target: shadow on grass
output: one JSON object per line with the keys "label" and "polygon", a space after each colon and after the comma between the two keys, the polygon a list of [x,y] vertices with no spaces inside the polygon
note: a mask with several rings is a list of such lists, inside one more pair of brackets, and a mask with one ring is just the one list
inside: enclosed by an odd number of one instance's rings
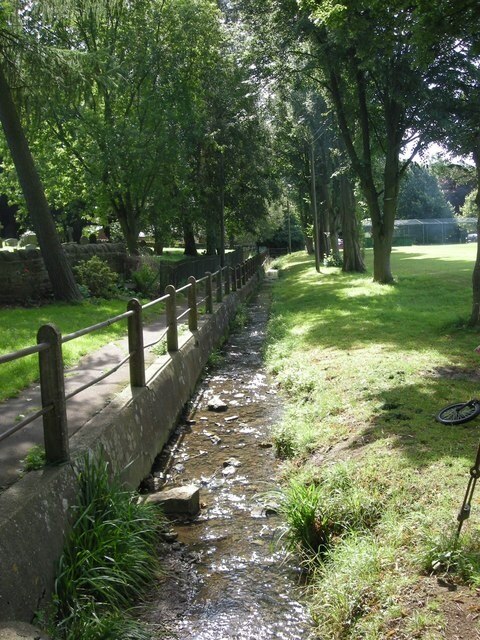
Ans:
{"label": "shadow on grass", "polygon": [[[411,384],[400,384],[380,393],[375,394],[372,398],[378,401],[378,410],[371,416],[369,426],[358,435],[349,447],[353,449],[387,438],[389,439],[389,447],[400,456],[404,456],[412,467],[419,468],[426,467],[442,458],[463,458],[473,463],[480,438],[480,417],[467,423],[453,426],[444,425],[436,421],[435,416],[444,405],[436,405],[436,399],[438,392],[437,385],[448,384],[448,381],[431,378],[422,386]],[[451,403],[465,401],[475,396],[475,390],[472,383],[466,385],[459,382],[451,387]],[[480,396],[480,390],[477,382],[477,391]]]}
{"label": "shadow on grass", "polygon": [[[389,345],[392,349],[415,350],[431,346],[446,356],[461,354],[463,347],[452,342],[451,337],[465,328],[471,309],[470,276],[473,264],[468,260],[454,260],[428,257],[428,262],[421,253],[410,253],[405,256],[395,255],[398,279],[394,285],[379,285],[372,282],[371,275],[345,274],[340,271],[316,274],[311,258],[299,260],[288,267],[288,287],[278,294],[283,315],[298,313],[298,323],[302,329],[302,339],[310,345],[325,348],[355,349],[374,342]],[[475,329],[461,332],[466,346],[470,340],[472,347],[467,346],[465,362],[471,362]]]}

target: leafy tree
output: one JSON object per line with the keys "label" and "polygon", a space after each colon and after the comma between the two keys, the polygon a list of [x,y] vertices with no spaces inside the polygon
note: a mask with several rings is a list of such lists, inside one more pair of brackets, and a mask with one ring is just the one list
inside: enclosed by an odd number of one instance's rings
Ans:
{"label": "leafy tree", "polygon": [[29,64],[21,58],[22,46],[26,46],[21,33],[17,32],[15,15],[11,16],[11,21],[7,20],[5,12],[0,17],[0,118],[6,142],[14,164],[25,201],[51,283],[54,295],[57,300],[75,301],[82,299],[75,282],[71,268],[62,249],[45,194],[27,139],[19,110],[13,95],[11,80],[21,72],[24,64]]}
{"label": "leafy tree", "polygon": [[463,205],[460,210],[461,216],[467,218],[474,218],[478,216],[476,200],[477,198],[477,194],[475,190],[469,193],[466,197]]}
{"label": "leafy tree", "polygon": [[244,225],[251,228],[264,212],[271,185],[267,152],[268,134],[258,114],[256,92],[249,87],[248,76],[226,29],[222,26],[221,15],[214,0],[143,0],[133,3],[123,0],[80,0],[47,17],[33,4],[24,2],[24,18],[42,46],[61,50],[65,64],[58,69],[62,81],[45,102],[40,95],[31,107],[30,129],[50,198],[59,210],[72,211],[71,202],[83,202],[89,217],[105,224],[118,220],[130,253],[136,253],[140,228],[147,227],[153,232],[158,250],[173,231],[184,233],[186,253],[195,254],[195,231],[207,226],[209,243],[217,250],[217,239],[224,237],[217,226],[227,224],[232,232]]}
{"label": "leafy tree", "polygon": [[[296,34],[297,72],[307,74],[327,90],[330,102],[335,110],[339,129],[354,173],[359,182],[371,218],[374,241],[374,280],[387,284],[393,280],[390,264],[391,246],[401,178],[413,156],[427,142],[428,122],[426,115],[432,89],[431,81],[438,61],[433,55],[425,62],[418,57],[418,45],[411,28],[417,21],[416,6],[406,0],[397,0],[387,3],[382,0],[305,0],[262,3],[263,10],[255,0],[243,0],[242,4],[256,23],[263,21],[266,35],[274,33],[280,44],[275,55],[292,46],[292,34]],[[409,142],[412,146],[411,156],[403,160],[401,154]]]}
{"label": "leafy tree", "polygon": [[436,177],[430,173],[427,169],[415,163],[410,166],[400,187],[398,207],[398,216],[402,219],[443,218],[452,217],[454,212],[452,207],[447,202],[439,187]]}
{"label": "leafy tree", "polygon": [[234,24],[228,26],[220,43],[218,57],[210,67],[203,84],[203,94],[206,106],[205,117],[198,127],[198,139],[193,148],[197,151],[192,160],[194,181],[197,186],[195,197],[206,234],[207,254],[217,253],[224,262],[225,236],[232,238],[241,233],[254,231],[260,220],[266,216],[269,201],[275,191],[270,146],[270,133],[265,123],[264,110],[260,103],[258,88],[254,84],[249,67],[249,62],[243,50],[243,32]]}
{"label": "leafy tree", "polygon": [[453,208],[455,213],[458,214],[463,206],[467,197],[471,193],[475,183],[475,178],[473,166],[463,163],[448,161],[438,157],[430,164],[429,169],[437,178],[440,188],[443,193],[445,198]]}
{"label": "leafy tree", "polygon": [[435,109],[432,113],[437,127],[437,136],[448,149],[457,155],[468,156],[473,160],[475,167],[475,175],[478,242],[477,247],[477,255],[472,279],[473,289],[473,298],[470,325],[480,325],[480,131],[480,112],[478,108],[480,97],[480,35],[478,29],[478,4],[469,0],[442,0],[437,3],[421,2],[422,21],[418,25],[416,36],[425,57],[430,56],[431,52],[441,48],[444,62],[436,81],[443,89],[442,96],[435,104]]}
{"label": "leafy tree", "polygon": [[[81,73],[85,80],[80,86],[81,96],[75,91],[62,101],[59,95],[45,108],[45,118],[56,138],[82,169],[87,188],[105,212],[111,212],[120,223],[129,251],[136,254],[139,231],[149,218],[154,219],[155,203],[165,197],[166,180],[182,181],[177,174],[179,150],[171,141],[176,141],[175,123],[188,116],[193,95],[187,82],[188,75],[197,80],[197,62],[203,54],[205,30],[202,21],[212,4],[180,0],[166,3],[148,0],[131,3],[121,0],[99,3],[98,9],[94,9],[88,0],[80,0],[68,15],[59,17],[42,37],[59,41],[68,50],[80,53]],[[186,37],[185,30],[193,42],[185,53],[179,47]]]}

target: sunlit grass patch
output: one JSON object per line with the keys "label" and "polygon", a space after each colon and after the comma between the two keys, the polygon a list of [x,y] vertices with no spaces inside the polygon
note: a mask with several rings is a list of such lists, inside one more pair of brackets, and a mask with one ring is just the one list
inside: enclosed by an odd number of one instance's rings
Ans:
{"label": "sunlit grass patch", "polygon": [[[471,305],[471,274],[476,252],[468,245],[437,247],[411,247],[393,250],[392,262],[396,283],[383,287],[372,282],[371,275],[342,274],[338,269],[324,268],[317,274],[312,259],[288,255],[278,261],[282,276],[275,285],[265,358],[270,371],[284,393],[285,407],[282,422],[274,427],[273,437],[279,454],[291,460],[284,465],[285,496],[291,491],[291,481],[295,481],[295,521],[284,539],[290,542],[301,530],[301,516],[311,528],[312,517],[301,513],[302,492],[320,491],[318,514],[329,503],[350,505],[351,490],[338,482],[324,493],[326,469],[345,468],[358,493],[360,505],[373,510],[373,518],[366,527],[355,521],[330,536],[312,583],[312,608],[323,638],[387,638],[390,621],[398,615],[405,620],[406,638],[433,637],[442,626],[442,611],[402,610],[402,586],[438,569],[446,571],[456,579],[475,586],[480,582],[479,545],[469,533],[480,529],[480,499],[476,494],[471,515],[456,547],[441,537],[454,528],[479,440],[478,421],[451,428],[434,421],[441,406],[480,395],[480,361],[473,348],[480,342],[480,332],[466,327]],[[293,516],[285,507],[286,523]]]}
{"label": "sunlit grass patch", "polygon": [[[0,310],[0,319],[4,329],[0,334],[0,354],[5,354],[35,345],[37,332],[41,325],[49,323],[55,324],[63,335],[69,334],[126,312],[127,302],[122,299],[107,300],[85,301],[79,304],[56,303],[32,308],[6,308]],[[0,401],[16,395],[39,377],[38,356],[34,355],[0,365]],[[64,366],[73,366],[84,355],[112,341],[127,336],[127,324],[124,320],[92,333],[70,341],[63,346]],[[157,311],[148,311],[146,318],[152,317]]]}

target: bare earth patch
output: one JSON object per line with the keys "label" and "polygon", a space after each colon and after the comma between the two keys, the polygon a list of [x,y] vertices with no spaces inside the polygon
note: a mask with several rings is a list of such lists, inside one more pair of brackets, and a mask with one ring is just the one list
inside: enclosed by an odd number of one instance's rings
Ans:
{"label": "bare earth patch", "polygon": [[438,366],[431,369],[426,372],[428,376],[435,378],[443,378],[457,380],[462,380],[475,382],[480,381],[480,370],[474,369],[468,369],[464,367],[456,366]]}
{"label": "bare earth patch", "polygon": [[[404,612],[403,616],[394,620],[390,624],[386,637],[398,640],[410,640],[414,638],[421,638],[455,640],[480,640],[480,596],[478,592],[439,577],[429,576],[419,577],[418,582],[405,590],[399,604]],[[424,624],[418,623],[418,616],[426,614]],[[417,623],[413,622],[417,616]]]}

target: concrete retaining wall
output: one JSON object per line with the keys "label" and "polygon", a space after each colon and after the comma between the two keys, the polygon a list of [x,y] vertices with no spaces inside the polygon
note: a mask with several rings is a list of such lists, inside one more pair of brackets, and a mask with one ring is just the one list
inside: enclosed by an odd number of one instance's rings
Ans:
{"label": "concrete retaining wall", "polygon": [[203,368],[212,350],[227,331],[239,303],[251,294],[257,283],[257,278],[253,278],[240,292],[230,294],[201,325],[198,331],[180,339],[180,350],[173,355],[160,358],[146,371],[147,387],[132,391],[128,387],[101,412],[90,420],[71,440],[72,462],[58,467],[30,472],[0,496],[0,621],[15,620],[30,622],[40,606],[48,600],[53,588],[56,564],[62,552],[65,534],[68,528],[69,508],[75,501],[76,487],[74,470],[75,462],[87,451],[103,454],[110,463],[113,472],[118,473],[128,486],[135,488],[150,471],[154,459],[168,440],[184,406],[191,397]]}

